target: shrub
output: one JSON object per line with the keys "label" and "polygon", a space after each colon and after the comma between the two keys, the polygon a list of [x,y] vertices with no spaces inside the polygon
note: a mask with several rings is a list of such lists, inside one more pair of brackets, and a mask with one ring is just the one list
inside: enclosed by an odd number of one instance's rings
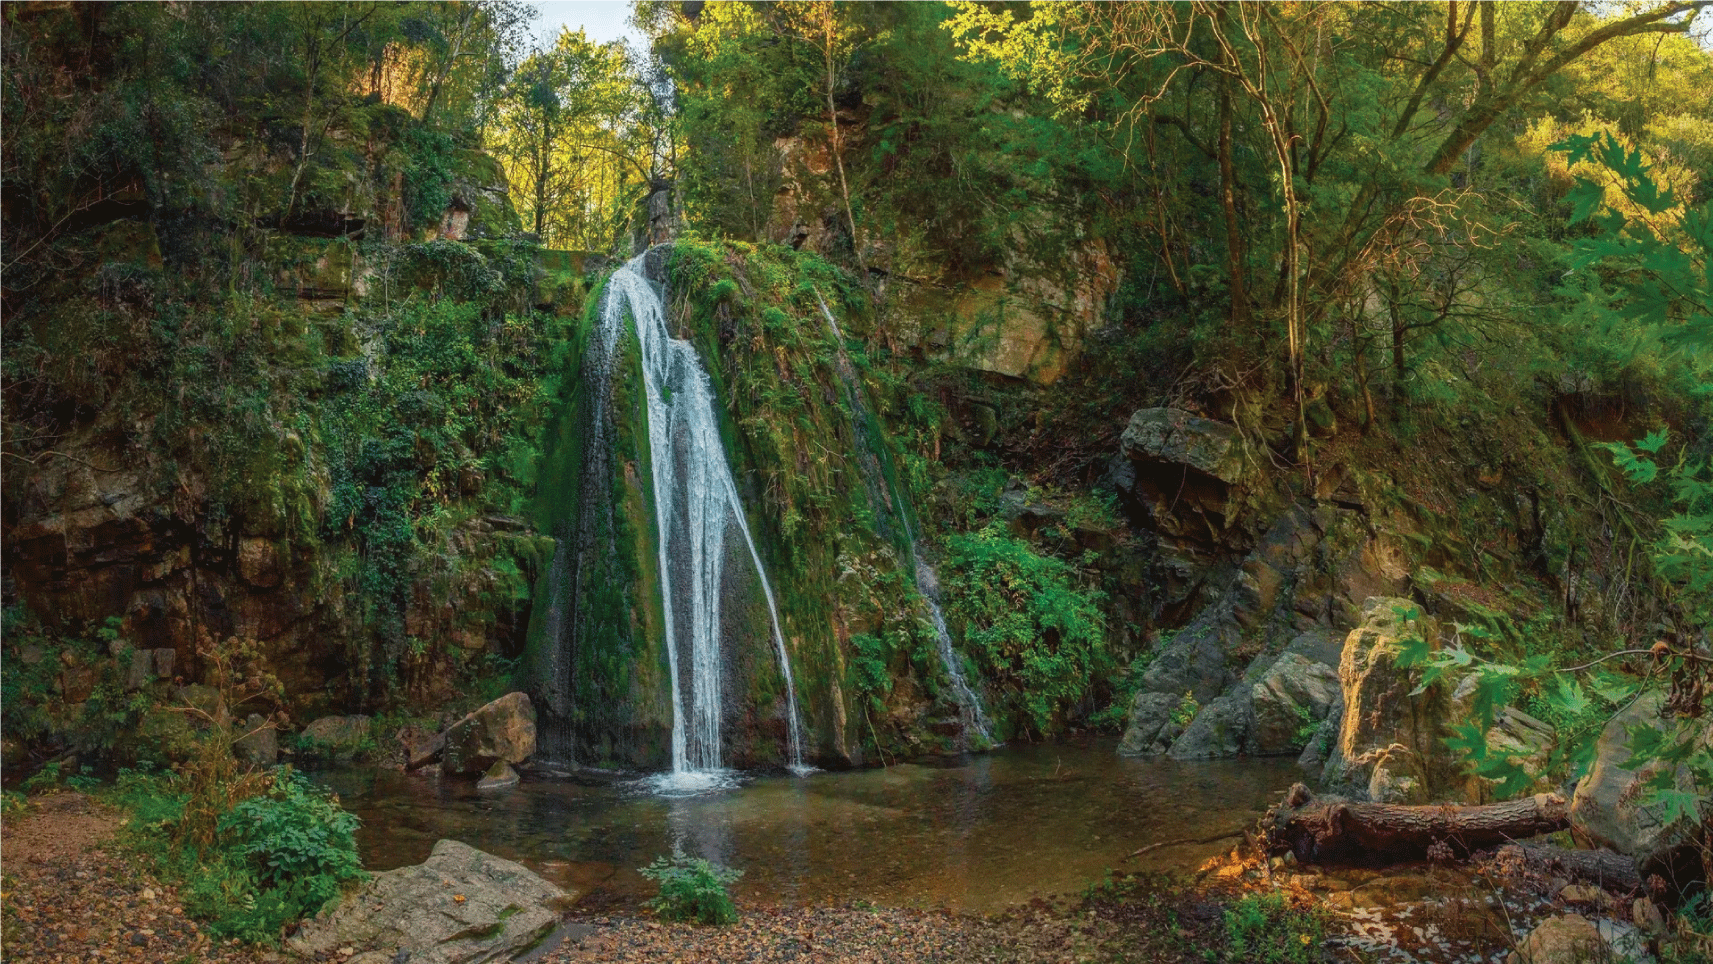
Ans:
{"label": "shrub", "polygon": [[313,786],[300,774],[286,769],[275,774],[272,787],[265,794],[243,801],[219,821],[222,848],[229,857],[237,858],[254,877],[262,890],[289,892],[302,911],[294,916],[312,915],[339,892],[341,885],[362,875],[354,837],[359,819],[341,809],[336,799],[326,791]]}
{"label": "shrub", "polygon": [[665,919],[676,921],[692,921],[703,924],[720,925],[735,923],[739,915],[726,888],[743,876],[741,871],[721,866],[704,859],[678,854],[671,858],[661,857],[640,871],[644,877],[656,882],[660,889],[659,895],[646,905]]}
{"label": "shrub", "polygon": [[1293,909],[1283,896],[1276,894],[1251,894],[1243,897],[1223,914],[1229,946],[1228,960],[1266,964],[1310,964],[1321,959],[1320,947],[1324,939],[1325,923],[1315,912]]}
{"label": "shrub", "polygon": [[222,698],[210,709],[186,705],[178,711],[200,718],[207,728],[198,733],[195,753],[172,772],[160,773],[144,768],[122,771],[108,797],[129,812],[133,846],[155,862],[161,877],[179,883],[188,915],[207,922],[209,932],[220,937],[274,945],[288,922],[317,913],[345,884],[362,876],[355,838],[357,818],[341,809],[336,798],[287,767],[259,773],[238,761],[231,750],[241,733],[228,709],[278,684],[255,669],[253,643],[235,639],[203,654],[211,663],[210,678]]}
{"label": "shrub", "polygon": [[1071,709],[1090,695],[1091,681],[1108,678],[1111,669],[1099,591],[1079,586],[1077,569],[1062,560],[1037,553],[1026,541],[1012,536],[997,522],[974,534],[953,536],[948,543],[953,575],[949,582],[950,611],[963,623],[966,645],[978,656],[985,674],[1020,714],[1022,727],[1044,735],[1059,731]]}

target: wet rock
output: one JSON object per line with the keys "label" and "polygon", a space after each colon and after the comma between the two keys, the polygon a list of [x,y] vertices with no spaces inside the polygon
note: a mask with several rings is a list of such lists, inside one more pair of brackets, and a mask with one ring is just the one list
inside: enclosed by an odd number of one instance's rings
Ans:
{"label": "wet rock", "polygon": [[1343,705],[1338,671],[1298,653],[1288,653],[1280,657],[1260,680],[1251,687],[1253,728],[1250,735],[1249,752],[1265,755],[1298,752],[1309,743],[1316,729],[1337,708]]}
{"label": "wet rock", "polygon": [[1126,728],[1117,751],[1120,755],[1129,756],[1157,755],[1165,753],[1184,728],[1173,721],[1173,714],[1182,702],[1182,697],[1158,692],[1138,692],[1134,698]]}
{"label": "wet rock", "polygon": [[1440,682],[1417,694],[1420,672],[1397,665],[1402,645],[1411,639],[1425,640],[1430,648],[1438,647],[1437,624],[1409,600],[1378,596],[1365,602],[1363,623],[1347,635],[1339,670],[1345,710],[1336,751],[1330,757],[1322,780],[1326,786],[1379,802],[1428,803],[1461,781],[1444,740],[1449,735],[1450,693]]}
{"label": "wet rock", "polygon": [[477,791],[494,791],[508,789],[518,785],[520,781],[520,776],[510,764],[502,760],[495,762],[478,782]]}
{"label": "wet rock", "polygon": [[376,874],[362,888],[308,922],[287,944],[298,955],[317,958],[348,948],[407,956],[413,964],[465,964],[510,960],[545,937],[558,925],[560,911],[571,895],[518,864],[489,855],[457,841],[440,840],[426,863]]}
{"label": "wet rock", "polygon": [[[1655,761],[1635,771],[1625,765],[1631,758],[1630,731],[1646,728],[1665,728],[1675,730],[1674,740],[1701,740],[1704,746],[1713,734],[1713,722],[1680,721],[1662,717],[1663,694],[1657,692],[1644,696],[1609,722],[1597,742],[1594,762],[1574,792],[1571,808],[1572,828],[1594,844],[1634,857],[1644,874],[1676,860],[1690,846],[1699,822],[1689,815],[1668,819],[1663,805],[1652,802],[1646,784],[1660,774],[1666,765]],[[1696,781],[1686,765],[1673,774],[1677,790],[1697,793]],[[1713,814],[1705,788],[1700,791],[1702,820]]]}
{"label": "wet rock", "polygon": [[447,731],[442,758],[442,772],[451,775],[474,775],[482,773],[500,761],[512,764],[522,763],[534,753],[536,748],[535,712],[526,693],[514,692],[493,701],[465,717]]}
{"label": "wet rock", "polygon": [[1566,915],[1548,919],[1539,924],[1507,959],[1507,964],[1583,964],[1606,959],[1606,943],[1594,924],[1579,915]]}

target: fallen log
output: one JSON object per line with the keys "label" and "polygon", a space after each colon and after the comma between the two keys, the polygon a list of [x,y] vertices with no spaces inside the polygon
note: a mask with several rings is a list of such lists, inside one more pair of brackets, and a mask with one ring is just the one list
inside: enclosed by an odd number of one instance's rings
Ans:
{"label": "fallen log", "polygon": [[1560,875],[1594,884],[1604,889],[1621,893],[1640,892],[1643,881],[1634,858],[1607,850],[1570,850],[1549,845],[1531,844],[1512,844],[1500,848],[1496,856],[1502,864],[1513,864],[1537,873]]}
{"label": "fallen log", "polygon": [[1569,803],[1559,794],[1540,794],[1520,800],[1484,805],[1429,804],[1417,806],[1355,802],[1336,797],[1316,798],[1305,785],[1298,784],[1289,789],[1283,802],[1269,811],[1263,822],[1263,844],[1269,856],[1291,853],[1302,863],[1375,865],[1431,858],[1450,859],[1569,827]]}

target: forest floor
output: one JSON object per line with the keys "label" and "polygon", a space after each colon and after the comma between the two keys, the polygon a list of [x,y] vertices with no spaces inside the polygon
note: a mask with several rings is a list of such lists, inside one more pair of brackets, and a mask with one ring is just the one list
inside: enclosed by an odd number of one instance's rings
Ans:
{"label": "forest floor", "polygon": [[[1493,863],[1303,873],[1299,868],[1269,867],[1235,853],[1209,862],[1187,880],[1140,874],[1093,886],[1083,894],[1035,901],[990,917],[859,904],[807,908],[740,906],[741,920],[728,928],[662,923],[594,893],[579,904],[558,942],[531,955],[536,964],[655,962],[852,962],[1158,962],[1168,964],[1249,959],[1232,941],[1231,913],[1245,893],[1278,893],[1295,912],[1319,915],[1321,960],[1461,964],[1503,962],[1521,936],[1548,915],[1576,912],[1624,929],[1624,909],[1609,897]],[[218,942],[185,916],[176,891],[152,875],[120,842],[121,815],[80,793],[41,796],[3,826],[0,959],[21,964],[95,961],[146,964],[278,964],[288,959],[281,953]],[[1295,930],[1307,917],[1269,920],[1268,942],[1311,942]],[[1312,952],[1279,960],[1316,960]]]}
{"label": "forest floor", "polygon": [[700,927],[621,915],[578,916],[574,935],[540,959],[547,964],[662,962],[700,964],[717,962],[890,964],[894,962],[951,962],[981,964],[1089,961],[1205,962],[1201,948],[1223,946],[1222,905],[1215,900],[1162,888],[1150,899],[1038,900],[1000,915],[985,917],[938,911],[904,910],[857,904],[811,908],[740,908],[741,920],[729,927]]}
{"label": "forest floor", "polygon": [[6,820],[0,838],[0,958],[11,964],[67,964],[98,961],[131,964],[261,964],[285,960],[280,954],[222,943],[203,932],[186,916],[175,889],[154,878],[137,855],[127,852],[117,837],[124,818],[120,813],[80,793],[61,793],[33,798],[25,813]]}

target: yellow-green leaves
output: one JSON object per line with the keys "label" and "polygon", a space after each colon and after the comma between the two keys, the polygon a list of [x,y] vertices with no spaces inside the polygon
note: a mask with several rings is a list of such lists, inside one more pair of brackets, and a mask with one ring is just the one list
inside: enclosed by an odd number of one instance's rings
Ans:
{"label": "yellow-green leaves", "polygon": [[1075,83],[1085,53],[1068,39],[1082,14],[1075,3],[1032,3],[1029,17],[1020,20],[1007,10],[995,10],[973,0],[953,0],[956,15],[942,25],[955,36],[967,60],[993,62],[1009,77],[1022,82],[1033,92],[1048,99],[1062,114],[1082,110],[1089,102],[1093,94]]}

